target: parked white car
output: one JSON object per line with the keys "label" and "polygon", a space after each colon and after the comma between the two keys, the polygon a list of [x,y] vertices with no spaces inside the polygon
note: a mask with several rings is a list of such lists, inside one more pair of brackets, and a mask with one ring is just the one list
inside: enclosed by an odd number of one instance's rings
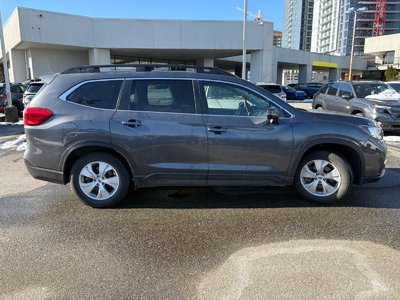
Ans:
{"label": "parked white car", "polygon": [[280,84],[269,83],[257,82],[256,85],[261,87],[278,97],[284,101],[288,100],[287,99],[286,93],[283,90]]}

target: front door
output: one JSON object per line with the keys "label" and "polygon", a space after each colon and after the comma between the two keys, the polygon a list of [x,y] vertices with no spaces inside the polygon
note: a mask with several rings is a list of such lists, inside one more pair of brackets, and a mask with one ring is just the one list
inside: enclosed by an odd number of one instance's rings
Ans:
{"label": "front door", "polygon": [[[209,172],[208,185],[267,185],[275,183],[281,183],[286,175],[292,154],[293,137],[290,119],[290,115],[273,102],[243,86],[227,83],[204,81],[199,83],[203,106],[204,116],[208,139]],[[266,116],[268,108],[274,106],[280,111],[279,124],[272,124],[268,122]]]}

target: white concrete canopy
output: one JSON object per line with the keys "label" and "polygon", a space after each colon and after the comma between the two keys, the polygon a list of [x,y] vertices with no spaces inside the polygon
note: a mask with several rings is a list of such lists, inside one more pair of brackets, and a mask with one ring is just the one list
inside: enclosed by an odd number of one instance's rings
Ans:
{"label": "white concrete canopy", "polygon": [[[200,21],[178,20],[148,20],[95,18],[24,8],[17,8],[5,25],[6,50],[10,61],[10,75],[12,81],[20,81],[60,71],[71,66],[90,64],[98,64],[148,62],[182,63],[222,67],[226,66],[238,73],[241,66],[240,59],[228,59],[242,54],[242,21]],[[268,22],[259,23],[250,20],[247,27],[246,49],[249,56],[250,81],[276,82],[279,78],[278,69],[282,70],[282,64],[288,63],[297,64],[305,73],[305,79],[309,79],[313,60],[319,59],[338,62],[339,68],[343,67],[339,58],[327,55],[321,56],[307,52],[290,50],[273,47],[273,25]],[[355,69],[365,69],[367,68],[356,60]]]}

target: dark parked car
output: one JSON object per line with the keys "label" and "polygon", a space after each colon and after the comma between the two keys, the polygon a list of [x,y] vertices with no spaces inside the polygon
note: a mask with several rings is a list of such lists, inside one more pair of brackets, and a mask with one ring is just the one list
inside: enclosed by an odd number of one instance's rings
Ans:
{"label": "dark parked car", "polygon": [[123,200],[132,182],[135,188],[169,186],[240,186],[295,185],[302,196],[310,200],[327,203],[341,199],[347,195],[352,185],[378,181],[384,174],[387,149],[379,126],[370,119],[297,110],[262,88],[219,69],[199,67],[139,65],[135,69],[112,71],[113,66],[82,66],[63,71],[48,82],[27,107],[24,116],[27,147],[24,156],[26,166],[32,176],[39,179],[64,184],[71,183],[74,191],[85,203],[94,207],[112,206]]}
{"label": "dark parked car", "polygon": [[288,87],[284,86],[282,88],[285,93],[286,93],[288,101],[289,100],[302,100],[306,99],[308,95],[307,94],[306,92],[301,90],[297,90],[291,87],[287,86]]}
{"label": "dark parked car", "polygon": [[[19,113],[22,113],[23,107],[22,101],[23,97],[23,93],[25,92],[26,88],[27,87],[22,84],[18,83],[11,83],[10,85],[10,89],[12,101],[13,106],[17,107]],[[4,112],[4,109],[7,105],[7,99],[5,87],[5,83],[0,83],[0,112]]]}
{"label": "dark parked car", "polygon": [[305,83],[291,84],[287,85],[297,90],[299,90],[303,91],[307,93],[307,98],[308,98],[312,99],[317,91],[324,85],[321,83],[314,82],[310,83]]}
{"label": "dark parked car", "polygon": [[313,103],[313,108],[318,109],[322,109],[340,112],[364,117],[375,120],[381,126],[384,131],[400,131],[400,95],[391,88],[387,83],[371,81],[334,81],[326,84],[315,96]]}
{"label": "dark parked car", "polygon": [[39,81],[30,82],[26,90],[23,95],[23,103],[24,107],[27,107],[33,98],[41,88],[44,84],[44,82]]}

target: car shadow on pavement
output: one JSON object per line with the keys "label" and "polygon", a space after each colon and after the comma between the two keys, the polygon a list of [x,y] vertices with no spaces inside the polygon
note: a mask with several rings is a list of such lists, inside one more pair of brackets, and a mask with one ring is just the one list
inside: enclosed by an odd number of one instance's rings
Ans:
{"label": "car shadow on pavement", "polygon": [[348,197],[335,203],[330,204],[316,203],[310,202],[300,197],[295,188],[291,186],[287,187],[218,187],[212,188],[208,187],[200,188],[164,188],[131,190],[123,202],[113,209],[147,208],[182,209],[203,209],[266,208],[309,207],[360,207],[383,208],[400,208],[400,201],[397,200],[397,196],[400,192],[400,170],[396,168],[388,168],[387,173],[383,179],[376,183],[367,184],[359,186],[354,185]]}

